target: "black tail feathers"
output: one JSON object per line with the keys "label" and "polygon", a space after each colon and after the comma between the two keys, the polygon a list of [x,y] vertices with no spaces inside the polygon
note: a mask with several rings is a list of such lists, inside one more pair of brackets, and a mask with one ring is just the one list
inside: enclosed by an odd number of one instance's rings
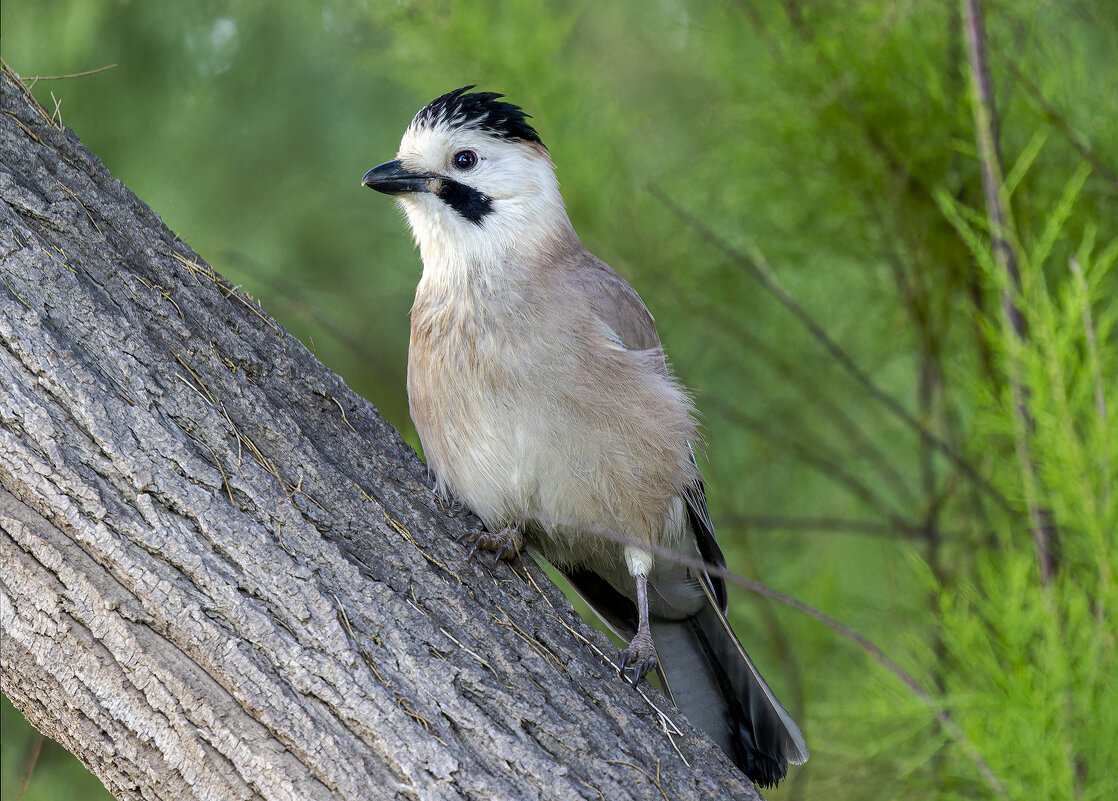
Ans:
{"label": "black tail feathers", "polygon": [[676,704],[715,740],[749,778],[762,787],[774,786],[786,776],[788,763],[801,764],[807,760],[809,753],[799,728],[777,699],[738,641],[711,595],[708,605],[696,616],[680,621],[653,621],[653,634],[665,677]]}

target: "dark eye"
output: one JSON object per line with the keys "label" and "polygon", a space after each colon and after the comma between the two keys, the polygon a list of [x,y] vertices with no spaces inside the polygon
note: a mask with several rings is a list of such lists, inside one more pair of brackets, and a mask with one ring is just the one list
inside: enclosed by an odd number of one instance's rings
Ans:
{"label": "dark eye", "polygon": [[456,153],[453,158],[453,162],[456,168],[464,171],[468,171],[475,167],[478,161],[478,156],[473,150],[463,150]]}

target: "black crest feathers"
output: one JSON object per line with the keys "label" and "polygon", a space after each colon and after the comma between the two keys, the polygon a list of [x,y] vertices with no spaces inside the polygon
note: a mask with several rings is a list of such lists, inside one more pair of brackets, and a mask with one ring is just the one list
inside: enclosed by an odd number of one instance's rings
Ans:
{"label": "black crest feathers", "polygon": [[543,144],[538,134],[527,121],[529,117],[518,105],[500,101],[504,94],[489,92],[468,92],[476,86],[469,85],[440,96],[419,111],[410,126],[425,128],[443,125],[453,128],[474,128],[491,133],[506,139],[519,140]]}

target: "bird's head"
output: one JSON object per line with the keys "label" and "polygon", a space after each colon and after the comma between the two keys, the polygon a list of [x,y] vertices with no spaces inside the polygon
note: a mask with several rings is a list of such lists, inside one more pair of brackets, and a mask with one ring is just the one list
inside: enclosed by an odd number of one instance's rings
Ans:
{"label": "bird's head", "polygon": [[567,217],[550,155],[520,107],[500,100],[501,94],[470,91],[471,85],[440,96],[418,112],[404,134],[396,158],[366,172],[362,184],[395,197],[405,211],[428,269],[495,267],[514,254],[525,255],[534,250],[564,248],[574,235]]}

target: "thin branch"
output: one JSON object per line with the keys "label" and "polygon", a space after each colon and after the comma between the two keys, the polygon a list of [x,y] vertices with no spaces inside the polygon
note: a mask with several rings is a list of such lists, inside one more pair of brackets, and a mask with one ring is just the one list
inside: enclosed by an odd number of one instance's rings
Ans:
{"label": "thin branch", "polygon": [[805,22],[803,14],[798,4],[795,0],[782,0],[782,5],[790,23],[802,40],[810,42],[814,40],[815,36],[813,29]]}
{"label": "thin branch", "polygon": [[769,441],[788,450],[803,462],[836,483],[844,487],[897,529],[912,532],[918,532],[919,528],[906,520],[868,486],[841,466],[773,426],[770,421],[762,421],[713,397],[709,402],[718,412]]}
{"label": "thin branch", "polygon": [[801,362],[792,363],[776,348],[760,338],[738,319],[711,303],[704,303],[701,308],[691,300],[670,272],[659,273],[661,280],[677,290],[672,294],[681,306],[696,319],[714,319],[718,324],[710,328],[716,333],[727,336],[746,346],[742,352],[758,358],[788,383],[793,385],[812,407],[813,417],[826,418],[857,448],[859,454],[876,466],[882,476],[895,488],[903,503],[918,505],[919,500],[889,458],[872,440],[861,426],[839,405],[831,394],[818,392],[818,376]]}
{"label": "thin branch", "polygon": [[[935,413],[935,399],[942,391],[942,370],[939,360],[940,348],[934,325],[927,286],[918,270],[914,270],[912,280],[906,280],[902,262],[899,258],[894,261],[899,291],[905,296],[911,321],[918,333],[920,360],[917,387],[917,406],[920,419],[929,423]],[[942,553],[943,533],[940,527],[941,498],[937,497],[937,468],[934,449],[922,441],[919,448],[919,462],[925,501],[925,513],[922,525],[927,564],[937,584],[926,593],[929,612],[934,616],[938,613],[944,578]],[[942,627],[934,625],[929,633],[930,649],[934,660],[929,667],[932,686],[941,698],[947,690],[944,668],[947,650]],[[944,748],[936,747],[929,762],[932,778],[941,791],[946,783]]]}
{"label": "thin branch", "polygon": [[[931,292],[926,279],[916,262],[915,256],[910,256],[890,237],[890,245],[885,257],[890,265],[898,293],[904,304],[915,332],[920,354],[917,388],[917,405],[919,417],[929,428],[934,414],[934,395],[942,397],[944,375],[940,362],[941,340],[933,321]],[[935,451],[926,440],[920,440],[918,451],[925,513],[923,527],[928,547],[930,564],[934,566],[937,560],[935,553],[942,538],[937,519],[942,499],[938,497]],[[869,204],[879,225],[886,231],[886,224],[875,205]],[[901,239],[908,239],[902,230]]]}
{"label": "thin branch", "polygon": [[83,77],[107,71],[119,66],[116,63],[106,66],[77,73],[62,75],[20,77],[23,82],[29,82],[28,89],[32,88],[40,81],[56,80]]}
{"label": "thin branch", "polygon": [[974,467],[948,444],[925,427],[895,399],[879,387],[873,380],[798,303],[776,279],[760,251],[753,247],[752,259],[737,250],[694,216],[677,204],[655,185],[650,185],[650,191],[687,225],[716,247],[757,282],[794,316],[816,341],[820,343],[844,370],[873,398],[919,435],[924,441],[944,455],[972,482],[1008,511],[1014,511],[1008,501],[997,489],[978,473]]}
{"label": "thin branch", "polygon": [[1089,289],[1081,267],[1076,257],[1072,256],[1069,260],[1069,266],[1075,278],[1076,284],[1082,298],[1081,310],[1095,386],[1095,401],[1096,411],[1100,421],[1106,422],[1107,416],[1107,409],[1099,360],[1097,338],[1089,301]]}
{"label": "thin branch", "polygon": [[[1082,299],[1081,309],[1089,359],[1094,381],[1096,412],[1103,430],[1107,427],[1107,407],[1098,349],[1097,337],[1090,306],[1089,287],[1077,258],[1073,255],[1069,260],[1069,266],[1073,274],[1077,289]],[[1109,455],[1106,449],[1103,449],[1102,460],[1103,475],[1111,476],[1111,469]],[[1106,487],[1104,491],[1103,505],[1109,505],[1110,488]]]}
{"label": "thin branch", "polygon": [[783,60],[780,46],[776,38],[768,31],[763,18],[750,0],[736,0],[736,4],[748,19],[755,32],[765,44],[775,58]]}
{"label": "thin branch", "polygon": [[910,674],[894,661],[879,647],[862,634],[848,627],[829,615],[797,599],[770,588],[763,584],[732,574],[724,577],[757,594],[769,598],[799,611],[818,621],[857,646],[896,677],[906,686],[930,709],[948,734],[955,740],[975,766],[992,791],[1001,798],[1009,797],[1003,785],[978,750],[955,721],[931,693],[927,690]]}
{"label": "thin branch", "polygon": [[[1008,238],[1007,211],[1002,202],[1003,176],[993,85],[986,54],[986,33],[980,0],[961,0],[969,66],[971,75],[974,124],[983,185],[996,262],[1005,279],[1001,292],[1002,309],[1018,345],[1028,343],[1028,332],[1024,317],[1015,300],[1021,293],[1021,276],[1015,253]],[[1036,497],[1036,476],[1029,449],[1028,436],[1035,426],[1028,408],[1028,395],[1021,378],[1019,359],[1011,353],[1010,379],[1016,427],[1016,448],[1024,485],[1026,504],[1042,582],[1048,583],[1056,571],[1057,533],[1049,511],[1040,506]]]}
{"label": "thin branch", "polygon": [[879,536],[893,536],[898,534],[909,539],[915,539],[918,533],[911,528],[899,528],[894,525],[877,521],[824,517],[810,517],[767,515],[726,515],[719,518],[719,523],[723,526],[770,530],[793,531],[809,531],[843,533],[864,534]]}
{"label": "thin branch", "polygon": [[1046,119],[1060,131],[1079,155],[1093,167],[1097,173],[1102,175],[1111,183],[1118,187],[1118,173],[1098,158],[1089,140],[1085,135],[1073,128],[1064,115],[1044,97],[1040,89],[1031,79],[1009,56],[996,49],[995,54],[1019,83],[1025,88],[1030,97],[1043,113]]}
{"label": "thin branch", "polygon": [[46,741],[46,737],[42,734],[37,732],[36,738],[32,741],[22,767],[17,793],[16,801],[22,801],[33,776],[41,754],[42,749]]}

